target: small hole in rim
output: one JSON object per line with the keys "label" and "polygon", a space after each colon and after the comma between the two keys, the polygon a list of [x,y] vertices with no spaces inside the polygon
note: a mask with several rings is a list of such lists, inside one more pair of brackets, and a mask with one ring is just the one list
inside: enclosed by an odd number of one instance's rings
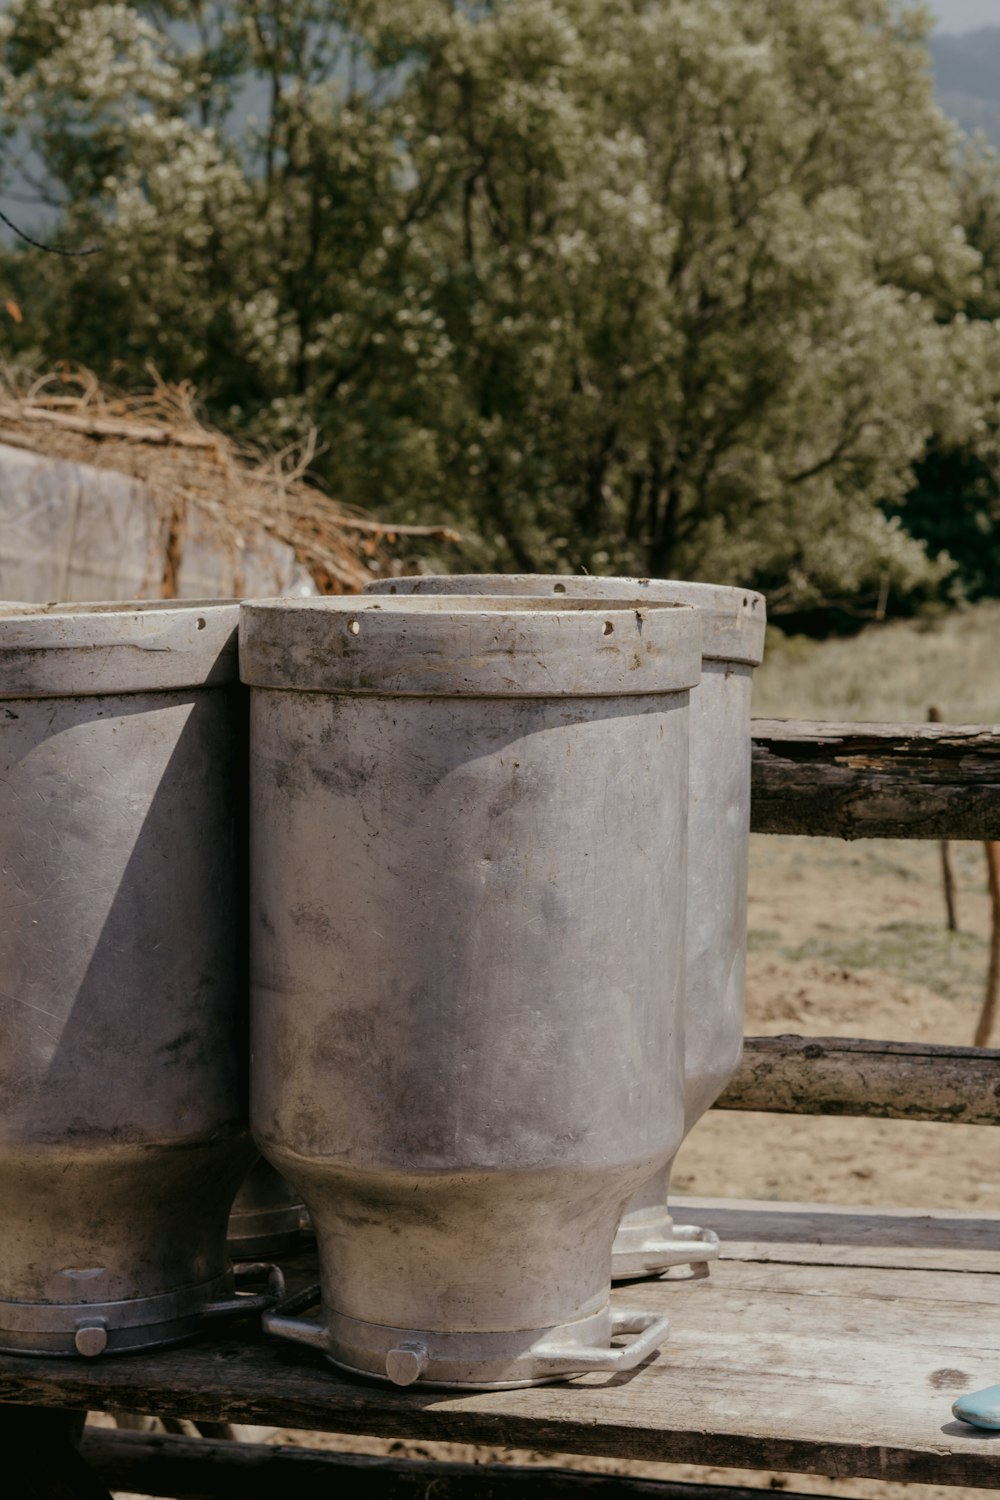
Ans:
{"label": "small hole in rim", "polygon": [[553,592],[559,594],[566,594],[566,585],[557,582],[553,587]]}
{"label": "small hole in rim", "polygon": [[606,636],[612,635],[614,628],[613,623],[609,620],[605,620],[603,627],[603,634]]}
{"label": "small hole in rim", "polygon": [[352,618],[347,623],[347,630],[353,635],[358,635],[360,631],[360,623],[358,619]]}
{"label": "small hole in rim", "polygon": [[197,629],[200,630],[206,628],[206,621],[204,617],[198,617],[197,622]]}

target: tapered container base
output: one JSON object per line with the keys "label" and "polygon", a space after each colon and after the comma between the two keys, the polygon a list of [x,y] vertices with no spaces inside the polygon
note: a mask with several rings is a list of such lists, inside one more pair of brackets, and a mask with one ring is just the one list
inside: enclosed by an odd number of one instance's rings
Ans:
{"label": "tapered container base", "polygon": [[312,1238],[309,1216],[296,1191],[263,1157],[258,1157],[246,1175],[232,1205],[227,1228],[227,1251],[234,1261],[294,1253],[304,1248],[306,1233]]}
{"label": "tapered container base", "polygon": [[[176,1344],[203,1331],[207,1322],[219,1318],[244,1316],[271,1308],[284,1295],[284,1282],[279,1268],[268,1263],[242,1263],[207,1281],[157,1295],[102,1303],[41,1303],[21,1301],[0,1301],[0,1352],[23,1355],[96,1357],[105,1354],[124,1353]],[[266,1292],[238,1291],[240,1283],[266,1281]]]}
{"label": "tapered container base", "polygon": [[62,1304],[0,1301],[0,1351],[14,1354],[93,1357],[105,1353],[123,1353],[177,1343],[201,1331],[206,1310],[233,1296],[233,1278],[228,1272],[209,1281],[156,1296],[101,1303]]}
{"label": "tapered container base", "polygon": [[[639,1310],[605,1308],[598,1314],[549,1328],[494,1332],[442,1332],[398,1328],[362,1321],[328,1311],[323,1322],[284,1316],[281,1309],[263,1318],[267,1332],[316,1347],[340,1370],[397,1385],[451,1389],[502,1390],[542,1384],[590,1372],[612,1372],[632,1369],[656,1352],[668,1335],[667,1318]],[[611,1343],[625,1334],[634,1336],[616,1348]],[[297,1308],[304,1305],[301,1293],[294,1301]]]}
{"label": "tapered container base", "polygon": [[227,1251],[234,1260],[266,1256],[270,1257],[291,1254],[303,1249],[313,1238],[310,1221],[303,1205],[297,1203],[287,1207],[242,1211],[233,1214],[230,1219],[227,1240]]}
{"label": "tapered container base", "polygon": [[612,1261],[612,1281],[624,1281],[654,1277],[673,1280],[691,1279],[705,1275],[708,1263],[719,1258],[720,1242],[716,1232],[691,1225],[677,1225],[665,1207],[653,1217],[647,1211],[626,1217],[620,1226],[614,1242]]}

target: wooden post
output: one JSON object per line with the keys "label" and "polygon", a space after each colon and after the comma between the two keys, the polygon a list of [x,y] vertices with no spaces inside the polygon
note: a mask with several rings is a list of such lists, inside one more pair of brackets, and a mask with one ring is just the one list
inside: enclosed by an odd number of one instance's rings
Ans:
{"label": "wooden post", "polygon": [[991,931],[989,964],[986,991],[974,1038],[974,1046],[985,1046],[990,1034],[994,1020],[1000,991],[1000,841],[987,841],[984,845],[986,855],[991,908]]}
{"label": "wooden post", "polygon": [[[948,931],[958,932],[954,879],[950,854],[950,842],[942,839],[939,846]],[[941,723],[941,715],[939,707],[932,705],[927,710],[928,721],[932,723]]]}

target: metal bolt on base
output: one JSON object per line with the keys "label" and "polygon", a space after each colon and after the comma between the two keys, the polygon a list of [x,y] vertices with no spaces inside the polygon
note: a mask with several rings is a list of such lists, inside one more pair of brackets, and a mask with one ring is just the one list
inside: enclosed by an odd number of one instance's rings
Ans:
{"label": "metal bolt on base", "polygon": [[405,1386],[415,1383],[426,1368],[430,1357],[427,1345],[417,1342],[404,1343],[391,1350],[386,1357],[385,1368],[388,1379],[396,1385]]}
{"label": "metal bolt on base", "polygon": [[79,1326],[75,1335],[74,1342],[77,1353],[85,1357],[96,1357],[105,1351],[108,1341],[107,1327],[104,1320],[83,1323]]}

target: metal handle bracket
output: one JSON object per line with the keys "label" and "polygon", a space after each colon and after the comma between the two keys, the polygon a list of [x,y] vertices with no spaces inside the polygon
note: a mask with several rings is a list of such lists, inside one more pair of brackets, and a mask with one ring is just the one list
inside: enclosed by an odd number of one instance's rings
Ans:
{"label": "metal handle bracket", "polygon": [[612,1309],[611,1336],[634,1334],[640,1335],[622,1347],[613,1349],[570,1345],[563,1346],[538,1344],[531,1351],[531,1363],[542,1372],[548,1369],[557,1374],[571,1369],[573,1373],[626,1371],[634,1369],[651,1354],[656,1352],[667,1337],[669,1326],[669,1317],[635,1309]]}
{"label": "metal handle bracket", "polygon": [[270,1310],[284,1296],[285,1286],[283,1273],[277,1265],[267,1262],[247,1262],[233,1265],[234,1282],[238,1285],[245,1281],[258,1281],[266,1276],[267,1290],[259,1293],[236,1291],[234,1296],[207,1304],[202,1310],[201,1316],[208,1321],[228,1316],[241,1316]]}
{"label": "metal handle bracket", "polygon": [[326,1325],[318,1320],[301,1318],[295,1315],[317,1304],[321,1299],[321,1289],[319,1283],[315,1283],[284,1299],[268,1310],[262,1317],[262,1328],[266,1333],[326,1351],[330,1336]]}

